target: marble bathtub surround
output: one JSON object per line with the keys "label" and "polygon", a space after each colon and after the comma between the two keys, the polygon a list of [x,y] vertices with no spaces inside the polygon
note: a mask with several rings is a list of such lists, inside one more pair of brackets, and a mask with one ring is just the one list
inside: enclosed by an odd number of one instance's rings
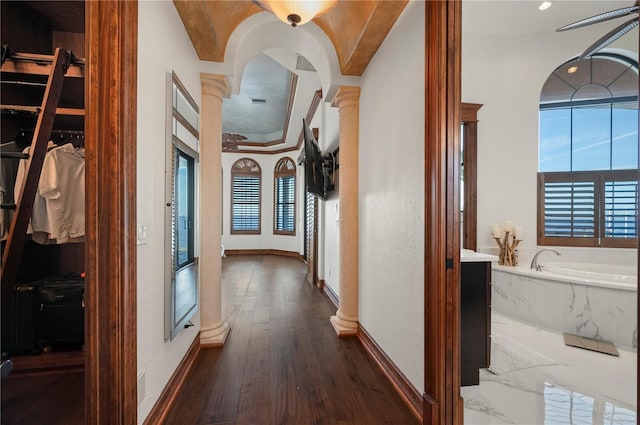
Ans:
{"label": "marble bathtub surround", "polygon": [[629,349],[637,349],[637,287],[633,285],[613,285],[593,286],[571,281],[571,279],[557,280],[542,272],[533,272],[526,269],[494,266],[492,272],[492,307],[493,311],[541,328],[612,342],[618,347]]}

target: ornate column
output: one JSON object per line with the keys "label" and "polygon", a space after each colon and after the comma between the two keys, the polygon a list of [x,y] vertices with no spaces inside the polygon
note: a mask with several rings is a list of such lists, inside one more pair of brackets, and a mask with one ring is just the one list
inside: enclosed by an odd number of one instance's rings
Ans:
{"label": "ornate column", "polygon": [[201,73],[200,148],[200,246],[200,308],[201,320],[200,341],[202,346],[217,347],[224,345],[230,326],[222,320],[221,269],[221,211],[219,203],[221,198],[222,110],[222,101],[229,90],[223,75]]}
{"label": "ornate column", "polygon": [[339,108],[339,129],[340,151],[339,155],[340,169],[339,194],[339,247],[340,251],[339,290],[339,308],[335,315],[330,318],[332,324],[339,337],[356,336],[358,328],[358,225],[358,152],[359,130],[359,87],[341,86],[338,90],[332,102],[332,106]]}

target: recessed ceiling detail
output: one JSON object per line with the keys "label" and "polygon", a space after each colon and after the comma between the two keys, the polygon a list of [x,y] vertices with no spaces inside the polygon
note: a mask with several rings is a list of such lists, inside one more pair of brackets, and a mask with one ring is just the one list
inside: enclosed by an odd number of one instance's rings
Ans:
{"label": "recessed ceiling detail", "polygon": [[240,145],[249,145],[268,146],[285,142],[290,110],[293,102],[297,78],[293,73],[265,54],[260,54],[247,63],[242,78],[239,94],[223,100],[222,127],[223,133],[240,134],[244,136],[246,140],[238,141]]}

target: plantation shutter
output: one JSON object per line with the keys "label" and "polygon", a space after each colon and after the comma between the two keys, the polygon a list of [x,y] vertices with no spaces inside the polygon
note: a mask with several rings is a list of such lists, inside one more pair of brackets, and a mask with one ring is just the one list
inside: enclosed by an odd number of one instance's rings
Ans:
{"label": "plantation shutter", "polygon": [[293,232],[295,229],[295,176],[288,176],[286,177],[280,177],[276,178],[276,196],[277,200],[276,205],[276,230],[284,232]]}
{"label": "plantation shutter", "polygon": [[538,245],[608,246],[613,247],[627,247],[634,246],[637,232],[638,182],[634,172],[616,170],[612,171],[564,172],[538,173]]}
{"label": "plantation shutter", "polygon": [[638,238],[637,230],[638,190],[638,180],[628,180],[626,181],[605,181],[605,188],[604,213],[604,234],[605,238]]}
{"label": "plantation shutter", "polygon": [[296,169],[294,161],[290,158],[284,156],[276,164],[274,171],[274,234],[295,235],[295,205]]}
{"label": "plantation shutter", "polygon": [[259,231],[260,226],[260,178],[249,176],[233,176],[233,231]]}
{"label": "plantation shutter", "polygon": [[261,220],[261,173],[259,165],[254,161],[246,157],[235,162],[232,168],[231,183],[232,194],[231,195],[231,233],[259,234],[261,230],[260,222]]}

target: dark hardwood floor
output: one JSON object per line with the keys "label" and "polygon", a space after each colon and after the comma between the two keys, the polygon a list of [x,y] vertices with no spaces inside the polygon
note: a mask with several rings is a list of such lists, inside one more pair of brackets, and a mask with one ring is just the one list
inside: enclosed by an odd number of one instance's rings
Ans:
{"label": "dark hardwood floor", "polygon": [[223,349],[201,349],[179,398],[168,416],[167,424],[204,425],[222,424],[249,425],[374,425],[379,424],[412,425],[418,423],[356,339],[338,339],[328,319],[336,309],[326,296],[306,282],[304,264],[293,258],[270,256],[233,256],[223,260],[223,315],[230,323],[231,331]]}
{"label": "dark hardwood floor", "polygon": [[84,370],[68,370],[64,372],[13,373],[7,378],[2,380],[1,388],[2,406],[0,413],[2,425],[75,425],[84,423]]}
{"label": "dark hardwood floor", "polygon": [[[223,315],[232,327],[224,349],[202,349],[179,397],[166,422],[170,425],[234,424],[239,425],[375,425],[379,424],[412,425],[418,423],[356,339],[338,339],[329,321],[336,309],[326,296],[306,282],[304,264],[293,258],[270,256],[242,256],[227,257],[223,262]],[[84,375],[81,370],[70,370],[63,373],[14,373],[1,382],[2,409],[0,413],[2,425],[34,424],[71,425],[83,423]],[[23,358],[24,364],[44,359],[40,357],[31,359]]]}

